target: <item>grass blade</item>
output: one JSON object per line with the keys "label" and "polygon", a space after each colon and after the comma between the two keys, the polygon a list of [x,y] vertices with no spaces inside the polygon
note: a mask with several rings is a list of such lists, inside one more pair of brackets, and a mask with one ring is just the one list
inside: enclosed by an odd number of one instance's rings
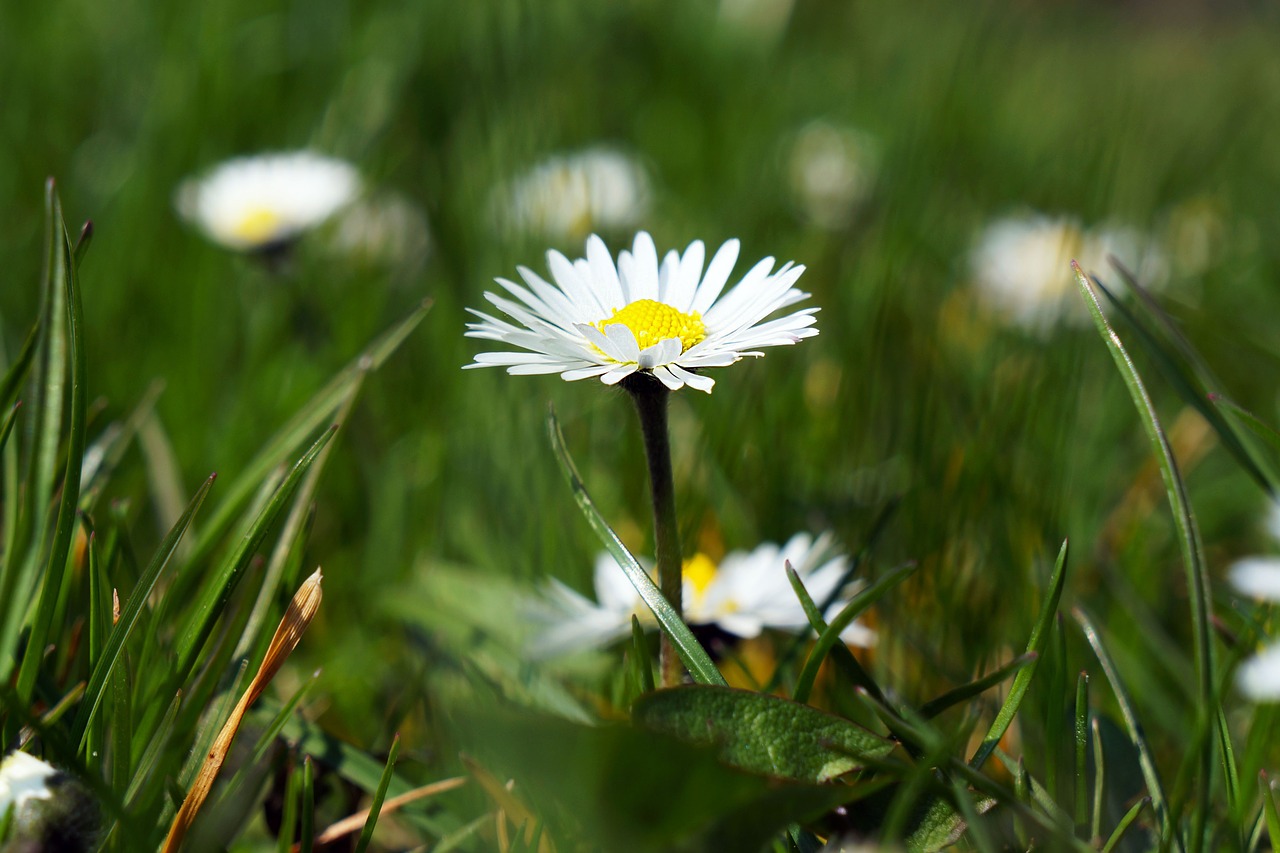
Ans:
{"label": "grass blade", "polygon": [[[1210,719],[1215,707],[1215,665],[1209,624],[1211,593],[1199,532],[1173,452],[1148,394],[1132,360],[1105,317],[1089,279],[1073,260],[1072,266],[1080,290],[1085,299],[1099,333],[1106,344],[1125,382],[1158,461],[1179,536],[1190,599],[1198,693],[1197,713],[1203,722]],[[1199,851],[1204,835],[1204,823],[1208,816],[1213,757],[1212,739],[1207,739],[1199,757],[1199,797],[1192,815],[1191,839],[1193,851]]]}
{"label": "grass blade", "polygon": [[355,853],[364,853],[370,844],[393,773],[400,746],[400,738],[398,733],[393,739],[389,752],[385,767],[369,808],[369,814],[355,848]]}
{"label": "grass blade", "polygon": [[[843,643],[838,643],[833,646],[832,659],[845,676],[854,684],[867,690],[877,701],[886,702],[883,693],[875,681]],[[788,561],[785,565],[787,576],[792,588],[805,612],[810,625],[819,636],[826,630],[828,626],[820,610],[807,591],[797,573]],[[781,664],[776,668],[781,669]]]}
{"label": "grass blade", "polygon": [[635,587],[644,602],[654,613],[662,629],[672,640],[683,662],[698,683],[728,687],[727,683],[713,662],[674,609],[661,593],[657,585],[625,547],[595,506],[570,456],[554,412],[549,410],[547,424],[553,450],[578,505],[595,533]]}
{"label": "grass blade", "polygon": [[182,537],[210,491],[216,475],[211,475],[196,493],[184,514],[163,540],[151,562],[140,578],[121,613],[120,618],[108,637],[102,652],[91,673],[85,695],[72,730],[74,737],[83,749],[92,719],[99,706],[108,681],[163,570],[168,564]]}
{"label": "grass blade", "polygon": [[957,704],[982,693],[1036,661],[1039,655],[1035,652],[1027,652],[984,676],[950,691],[926,703],[920,708],[919,713],[924,719],[930,719]]}
{"label": "grass blade", "polygon": [[[1037,669],[1039,656],[1017,673],[1008,695],[990,727],[986,736],[969,763],[972,768],[980,769],[1011,725],[1023,700]],[[1034,626],[1025,651],[1038,656],[1042,654],[1052,626],[1064,586],[1069,546],[1065,539],[1059,552],[1049,583],[1049,591],[1042,605],[1041,611]]]}
{"label": "grass blade", "polygon": [[1181,837],[1176,833],[1168,810],[1166,794],[1154,761],[1152,752],[1141,725],[1138,720],[1128,693],[1111,658],[1090,618],[1080,607],[1073,609],[1073,616],[1081,626],[1087,639],[1097,658],[1112,689],[1130,737],[1139,753],[1139,764],[1146,782],[1154,811],[1160,823],[1161,833],[1164,838],[1176,844],[1180,850],[1184,848]]}
{"label": "grass blade", "polygon": [[916,565],[908,564],[891,570],[854,596],[819,636],[799,675],[793,697],[796,702],[807,702],[815,683],[820,666],[832,647],[841,642],[840,635],[853,621],[891,589],[915,571]]}

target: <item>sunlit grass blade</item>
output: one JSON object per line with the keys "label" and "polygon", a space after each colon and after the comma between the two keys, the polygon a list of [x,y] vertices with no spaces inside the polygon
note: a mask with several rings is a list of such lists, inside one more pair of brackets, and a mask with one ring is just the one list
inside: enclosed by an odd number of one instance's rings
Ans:
{"label": "sunlit grass blade", "polygon": [[1228,812],[1236,829],[1236,840],[1243,848],[1245,830],[1243,823],[1244,819],[1238,767],[1235,756],[1235,751],[1225,711],[1220,705],[1214,717],[1215,732],[1223,768],[1223,778],[1226,795],[1226,803]]}
{"label": "sunlit grass blade", "polygon": [[1057,610],[1065,580],[1069,549],[1068,541],[1064,540],[1057,557],[1049,583],[1049,588],[1024,652],[1038,655],[1028,665],[1018,671],[1008,694],[981,744],[969,762],[974,769],[981,768],[1006,732],[1016,716],[1037,669],[1039,657],[1043,652]]}
{"label": "sunlit grass blade", "polygon": [[1091,619],[1080,607],[1073,609],[1073,616],[1083,629],[1084,634],[1100,664],[1114,695],[1129,735],[1139,754],[1139,762],[1151,799],[1153,809],[1160,824],[1160,832],[1166,842],[1176,844],[1179,850],[1185,849],[1181,837],[1176,831],[1169,811],[1164,787],[1156,767],[1152,751],[1136,714],[1131,700],[1112,659]]}
{"label": "sunlit grass blade", "polygon": [[592,528],[633,585],[646,605],[652,610],[661,627],[671,638],[683,662],[695,680],[703,684],[727,686],[727,682],[675,610],[663,596],[657,585],[626,548],[595,506],[571,458],[554,412],[548,410],[547,425],[553,450],[578,505]]}
{"label": "sunlit grass blade", "polygon": [[793,697],[798,702],[807,702],[810,696],[823,660],[834,646],[841,643],[840,634],[854,622],[862,613],[873,605],[891,589],[913,573],[917,567],[913,564],[908,564],[889,571],[854,596],[819,635],[798,677]]}
{"label": "sunlit grass blade", "polygon": [[98,708],[108,681],[162,572],[167,565],[179,542],[210,491],[215,478],[211,475],[199,489],[179,521],[168,533],[122,609],[118,623],[113,627],[101,654],[90,675],[85,697],[72,730],[75,738],[83,749],[91,721]]}
{"label": "sunlit grass blade", "polygon": [[[84,316],[77,276],[71,260],[70,249],[62,222],[60,205],[54,198],[54,242],[56,249],[49,259],[61,273],[54,276],[55,285],[60,281],[65,289],[63,300],[66,312],[67,352],[70,367],[69,420],[67,431],[66,462],[53,537],[47,552],[35,618],[31,624],[27,648],[18,672],[17,693],[22,700],[30,701],[42,658],[41,652],[48,644],[77,518],[82,460],[85,445],[87,356],[83,339]],[[51,420],[46,439],[52,438],[52,452],[56,455],[58,431]],[[59,383],[51,381],[46,387],[50,395],[57,393]]]}
{"label": "sunlit grass blade", "polygon": [[[1211,611],[1210,585],[1198,529],[1175,457],[1150,398],[1132,360],[1104,315],[1090,281],[1074,260],[1072,266],[1080,290],[1094,319],[1095,324],[1124,380],[1157,459],[1179,537],[1190,600],[1197,681],[1198,715],[1206,724],[1216,712],[1214,685],[1216,681],[1214,656],[1209,622]],[[1204,835],[1204,823],[1208,818],[1213,759],[1211,739],[1206,741],[1199,756],[1197,802],[1192,814],[1191,843],[1193,851],[1199,851]]]}
{"label": "sunlit grass blade", "polygon": [[329,424],[348,398],[356,395],[367,373],[377,370],[419,324],[432,305],[429,300],[423,302],[407,317],[382,334],[307,402],[263,447],[237,478],[228,484],[226,495],[203,528],[192,550],[192,561],[198,561],[223,540],[223,534],[255,491],[259,483],[272,469],[291,456],[324,425]]}
{"label": "sunlit grass blade", "polygon": [[272,524],[295,493],[299,484],[312,464],[336,431],[336,427],[331,427],[323,432],[280,485],[266,506],[242,539],[235,552],[227,557],[200,592],[179,639],[176,647],[177,662],[175,673],[184,680],[194,666],[196,656],[208,638],[218,617],[235,587]]}
{"label": "sunlit grass blade", "polygon": [[1101,839],[1101,824],[1104,801],[1106,770],[1105,755],[1100,727],[1096,718],[1091,721],[1090,729],[1091,735],[1092,753],[1094,757],[1094,789],[1091,812],[1090,835],[1091,843],[1099,843]]}
{"label": "sunlit grass blade", "polygon": [[[1218,435],[1222,445],[1245,471],[1265,490],[1273,490],[1277,484],[1274,472],[1264,472],[1231,423],[1214,408],[1202,386],[1202,380],[1182,367],[1177,359],[1137,315],[1104,286],[1095,282],[1109,300],[1111,304],[1128,322],[1137,334],[1140,345],[1151,357],[1152,362],[1164,378],[1185,401],[1199,412]],[[1177,335],[1183,355],[1194,352],[1189,343]],[[1164,318],[1166,332],[1173,325]],[[1207,367],[1200,372],[1202,377],[1207,375]],[[1148,307],[1155,305],[1148,295]],[[1136,289],[1136,282],[1130,281],[1130,287]],[[1197,357],[1194,361],[1202,366]],[[1152,311],[1160,315],[1164,312]]]}

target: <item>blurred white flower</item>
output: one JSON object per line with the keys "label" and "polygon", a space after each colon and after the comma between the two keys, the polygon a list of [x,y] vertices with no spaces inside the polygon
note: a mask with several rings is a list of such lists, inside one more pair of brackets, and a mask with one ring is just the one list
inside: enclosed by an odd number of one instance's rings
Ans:
{"label": "blurred white flower", "polygon": [[878,147],[873,138],[860,131],[839,127],[821,120],[809,123],[797,133],[791,143],[787,162],[790,187],[797,206],[807,219],[820,228],[834,230],[844,227],[851,221],[857,208],[869,195],[876,179],[879,158]]}
{"label": "blurred white flower", "polygon": [[430,248],[430,235],[426,218],[420,208],[399,194],[387,193],[359,200],[349,205],[337,216],[328,245],[334,252],[370,263],[383,264],[415,270],[425,261]]}
{"label": "blurred white flower", "polygon": [[0,764],[0,818],[11,806],[17,813],[29,799],[51,799],[54,795],[53,790],[47,784],[50,778],[58,774],[58,770],[45,762],[25,752],[16,751],[5,757]]}
{"label": "blurred white flower", "polygon": [[756,348],[793,344],[819,333],[814,326],[816,308],[806,308],[769,321],[767,317],[810,296],[793,286],[805,268],[788,262],[774,272],[774,258],[761,259],[728,293],[723,293],[740,251],[737,239],[722,244],[704,271],[705,247],[701,241],[693,241],[683,255],[671,249],[660,262],[656,247],[648,232],[638,232],[631,251],[620,251],[616,264],[602,240],[594,234],[587,240],[586,257],[572,262],[554,249],[547,255],[555,286],[524,267],[517,268],[527,287],[502,278],[496,279],[518,302],[487,291],[484,297],[522,326],[468,308],[481,321],[468,324],[467,336],[519,346],[525,351],[481,352],[467,368],[505,365],[509,374],[559,373],[567,381],[594,377],[611,386],[637,372],[648,372],[673,391],[688,386],[709,393],[715,381],[694,371],[730,365],[748,356],[763,356]]}
{"label": "blurred white flower", "polygon": [[[1276,643],[1244,662],[1237,672],[1237,684],[1242,693],[1254,701],[1280,701],[1280,643]],[[1252,597],[1273,601],[1280,601],[1280,557],[1264,556],[1250,556],[1234,562],[1229,571],[1229,580],[1237,590]],[[1266,525],[1273,537],[1280,539],[1280,503],[1273,502],[1269,510]]]}
{"label": "blurred white flower", "polygon": [[721,24],[745,35],[753,36],[761,41],[772,42],[781,35],[787,26],[793,10],[794,0],[720,0],[718,7],[718,19]]}
{"label": "blurred white flower", "polygon": [[[815,602],[822,602],[835,592],[849,565],[847,557],[833,553],[833,539],[828,534],[815,538],[803,533],[794,536],[784,545],[764,544],[749,552],[738,551],[728,554],[717,564],[702,553],[684,561],[684,620],[692,626],[713,625],[730,634],[743,638],[757,637],[766,628],[798,633],[809,628],[808,620],[787,579],[784,566],[789,560]],[[529,605],[527,615],[539,628],[528,648],[531,657],[549,657],[603,646],[629,634],[632,614],[646,627],[656,627],[656,621],[620,568],[609,554],[600,554],[595,564],[595,603],[555,579],[549,579],[543,596]],[[874,645],[877,635],[857,620],[840,634],[845,643],[864,647]],[[862,584],[855,582],[842,590],[839,598],[824,612],[827,619],[833,618]]]}
{"label": "blurred white flower", "polygon": [[1029,214],[1002,218],[990,224],[977,238],[970,257],[971,274],[981,300],[994,312],[1013,324],[1044,333],[1061,321],[1087,325],[1091,318],[1077,290],[1069,262],[1074,258],[1087,273],[1099,273],[1107,280],[1115,278],[1107,256],[1113,256],[1137,275],[1143,285],[1159,286],[1167,270],[1161,250],[1149,237],[1131,229],[1110,225],[1087,231],[1073,218]]}
{"label": "blurred white flower", "polygon": [[558,239],[580,239],[595,231],[608,231],[633,227],[648,213],[651,193],[649,174],[637,159],[621,151],[606,147],[594,147],[577,152],[554,156],[497,189],[491,201],[493,218],[500,229],[520,231]]}
{"label": "blurred white flower", "polygon": [[178,188],[174,202],[180,214],[200,229],[212,240],[228,248],[244,251],[270,249],[293,240],[303,232],[320,224],[354,199],[359,191],[360,183],[356,169],[349,163],[307,151],[298,151],[242,157],[225,162],[203,177],[186,179]]}

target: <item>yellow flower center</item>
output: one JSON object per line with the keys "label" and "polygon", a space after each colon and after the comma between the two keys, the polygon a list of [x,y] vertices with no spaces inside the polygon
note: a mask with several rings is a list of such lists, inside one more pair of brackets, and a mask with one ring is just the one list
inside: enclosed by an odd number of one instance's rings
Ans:
{"label": "yellow flower center", "polygon": [[232,236],[251,244],[259,244],[269,242],[276,234],[282,222],[281,216],[275,211],[261,207],[249,209],[231,229]]}
{"label": "yellow flower center", "polygon": [[685,352],[705,338],[706,328],[698,312],[686,314],[666,304],[650,299],[642,299],[633,302],[621,309],[616,309],[611,317],[592,324],[603,333],[608,325],[623,324],[632,331],[641,350],[667,339],[679,338],[682,346],[681,353]]}
{"label": "yellow flower center", "polygon": [[717,574],[717,565],[703,553],[699,552],[692,557],[684,561],[682,568],[683,577],[690,582],[699,596],[704,595]]}

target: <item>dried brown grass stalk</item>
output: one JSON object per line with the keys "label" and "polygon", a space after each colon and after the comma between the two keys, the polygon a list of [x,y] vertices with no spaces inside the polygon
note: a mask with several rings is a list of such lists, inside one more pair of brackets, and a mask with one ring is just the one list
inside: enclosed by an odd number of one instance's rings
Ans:
{"label": "dried brown grass stalk", "polygon": [[208,753],[195,780],[173,822],[163,848],[163,853],[176,853],[210,790],[247,710],[262,693],[300,641],[303,633],[318,610],[322,599],[322,574],[319,568],[304,581],[293,598],[272,639],[259,669],[224,724]]}

